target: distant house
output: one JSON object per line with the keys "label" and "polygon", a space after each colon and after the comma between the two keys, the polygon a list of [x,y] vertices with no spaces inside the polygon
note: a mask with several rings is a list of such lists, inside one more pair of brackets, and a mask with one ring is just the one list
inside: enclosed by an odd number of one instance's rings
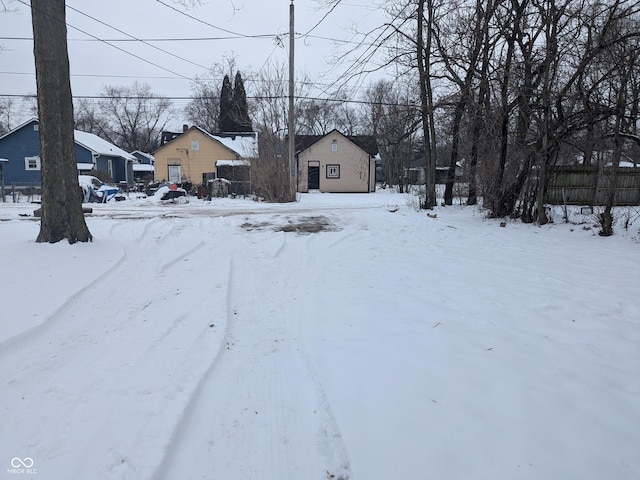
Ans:
{"label": "distant house", "polygon": [[376,157],[378,153],[378,148],[374,136],[347,136],[335,129],[325,135],[319,136],[300,135],[296,136],[296,152],[298,175],[298,191],[320,190],[322,192],[365,193],[375,192]]}
{"label": "distant house", "polygon": [[[41,180],[41,164],[39,138],[39,123],[37,119],[33,118],[0,137],[0,156],[8,160],[4,168],[5,184],[39,184]],[[74,136],[76,147],[76,160],[79,173],[85,173],[91,170],[100,170],[109,173],[115,183],[122,182],[131,183],[133,179],[133,172],[132,165],[135,157],[107,141],[93,134],[74,130]]]}
{"label": "distant house", "polygon": [[182,133],[163,136],[167,141],[154,152],[155,164],[155,180],[177,183],[190,182],[194,184],[204,184],[216,172],[216,162],[220,160],[244,160],[249,162],[257,157],[257,139],[255,134],[217,135],[212,134],[198,127],[193,126]]}
{"label": "distant house", "polygon": [[137,150],[131,153],[136,159],[133,164],[133,172],[134,180],[139,181],[149,176],[153,179],[155,168],[154,166],[155,162],[154,156],[150,154]]}

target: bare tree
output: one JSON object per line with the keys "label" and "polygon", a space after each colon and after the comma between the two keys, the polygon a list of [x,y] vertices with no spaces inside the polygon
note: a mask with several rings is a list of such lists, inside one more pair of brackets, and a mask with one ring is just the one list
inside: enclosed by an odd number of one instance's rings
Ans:
{"label": "bare tree", "polygon": [[[272,134],[281,137],[287,132],[288,88],[287,90],[288,74],[287,66],[283,64],[276,64],[269,62],[257,72],[251,75],[252,80],[249,94],[251,98],[250,107],[256,131],[261,135],[268,135]],[[298,88],[296,111],[298,111],[299,103],[299,97],[305,94]],[[302,86],[305,82],[298,82]]]}
{"label": "bare tree", "polygon": [[[486,1],[476,0],[475,5],[468,2],[452,2],[448,5],[449,9],[436,30],[434,37],[439,57],[445,70],[447,78],[458,90],[453,96],[454,100],[453,118],[451,124],[451,152],[444,196],[445,205],[451,205],[453,201],[453,191],[456,170],[460,157],[460,150],[461,132],[464,116],[473,98],[473,92],[472,88],[477,82],[478,72],[483,71],[479,64],[483,61],[483,52],[487,51],[488,44],[485,43],[488,37],[489,21],[493,13],[493,0]],[[475,172],[471,172],[471,176],[475,179]]]}
{"label": "bare tree", "polygon": [[636,15],[625,15],[618,18],[611,25],[607,35],[622,40],[612,43],[601,60],[609,65],[610,90],[610,100],[612,108],[612,117],[608,123],[609,127],[606,136],[611,139],[613,145],[608,190],[605,200],[605,208],[601,216],[601,236],[609,236],[613,234],[613,208],[616,202],[617,175],[626,139],[640,140],[635,134],[637,129],[638,105],[638,96],[637,79],[640,74],[640,19],[635,11]]}
{"label": "bare tree", "polygon": [[82,98],[75,102],[74,109],[74,118],[75,128],[78,130],[99,135],[108,128],[105,120],[97,110],[96,103],[86,98]]}
{"label": "bare tree", "polygon": [[12,122],[14,102],[10,97],[6,99],[0,99],[0,136],[13,128],[11,126]]}
{"label": "bare tree", "polygon": [[259,136],[259,157],[252,166],[252,185],[254,189],[254,193],[265,201],[281,203],[295,201],[295,195],[292,195],[290,184],[290,175],[287,152],[287,142],[283,137],[272,133],[266,133]]}
{"label": "bare tree", "polygon": [[161,133],[164,129],[172,113],[172,104],[167,98],[154,94],[148,84],[140,84],[136,82],[131,87],[121,86],[106,86],[99,102],[99,112],[103,125],[100,135],[126,151],[138,150],[148,152],[152,151],[159,146]]}
{"label": "bare tree", "polygon": [[436,190],[436,137],[435,130],[434,97],[431,70],[432,48],[436,19],[436,8],[434,0],[418,0],[417,17],[417,35],[416,46],[418,78],[420,89],[421,116],[424,139],[425,161],[426,166],[425,197],[421,204],[421,208],[431,208],[437,205]]}
{"label": "bare tree", "polygon": [[83,214],[78,183],[75,151],[72,96],[71,91],[68,58],[64,0],[32,0],[31,5],[37,90],[38,94],[40,150],[41,154],[42,191],[41,226],[36,241],[54,243],[66,238],[70,243],[91,241],[92,236],[87,227]]}
{"label": "bare tree", "polygon": [[394,82],[383,80],[379,80],[368,89],[365,98],[369,112],[364,123],[366,130],[376,137],[382,162],[382,169],[385,182],[397,188],[400,192],[404,192],[410,180],[408,173],[411,166],[411,160],[418,143],[418,131],[420,124],[420,112],[415,100],[414,88],[410,88],[413,82],[406,81]]}
{"label": "bare tree", "polygon": [[219,88],[214,85],[210,78],[201,77],[197,77],[192,86],[192,99],[185,108],[184,112],[189,122],[202,128],[211,133],[218,131],[217,125],[220,112],[220,93]]}

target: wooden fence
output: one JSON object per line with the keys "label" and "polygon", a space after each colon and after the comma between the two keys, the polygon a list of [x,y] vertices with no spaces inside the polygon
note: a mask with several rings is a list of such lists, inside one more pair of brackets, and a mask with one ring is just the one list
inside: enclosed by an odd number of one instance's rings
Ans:
{"label": "wooden fence", "polygon": [[612,167],[605,168],[599,175],[597,166],[556,166],[550,168],[545,199],[545,203],[559,205],[565,203],[569,205],[605,205],[612,188],[615,189],[615,200],[614,205],[621,206],[631,206],[640,205],[640,168],[615,168],[615,186],[613,185],[614,179],[614,171]]}

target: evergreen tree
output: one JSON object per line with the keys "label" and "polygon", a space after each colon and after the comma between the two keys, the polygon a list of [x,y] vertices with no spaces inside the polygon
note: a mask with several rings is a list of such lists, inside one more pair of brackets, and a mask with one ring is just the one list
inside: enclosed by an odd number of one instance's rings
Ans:
{"label": "evergreen tree", "polygon": [[235,125],[234,131],[239,132],[252,132],[252,123],[248,111],[248,106],[246,97],[246,93],[240,72],[237,72],[235,77],[233,93],[232,119]]}
{"label": "evergreen tree", "polygon": [[231,132],[236,131],[236,127],[232,117],[233,95],[232,87],[230,81],[229,76],[225,74],[220,94],[220,110],[218,122],[218,125],[220,132]]}

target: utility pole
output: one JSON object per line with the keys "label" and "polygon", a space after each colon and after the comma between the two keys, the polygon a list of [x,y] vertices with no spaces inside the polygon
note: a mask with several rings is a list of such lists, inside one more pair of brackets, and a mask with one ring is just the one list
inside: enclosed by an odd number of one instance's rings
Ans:
{"label": "utility pole", "polygon": [[289,11],[290,17],[289,40],[289,100],[288,123],[288,150],[289,160],[290,188],[291,200],[295,201],[297,186],[297,175],[295,161],[295,135],[294,112],[294,0],[291,0]]}

